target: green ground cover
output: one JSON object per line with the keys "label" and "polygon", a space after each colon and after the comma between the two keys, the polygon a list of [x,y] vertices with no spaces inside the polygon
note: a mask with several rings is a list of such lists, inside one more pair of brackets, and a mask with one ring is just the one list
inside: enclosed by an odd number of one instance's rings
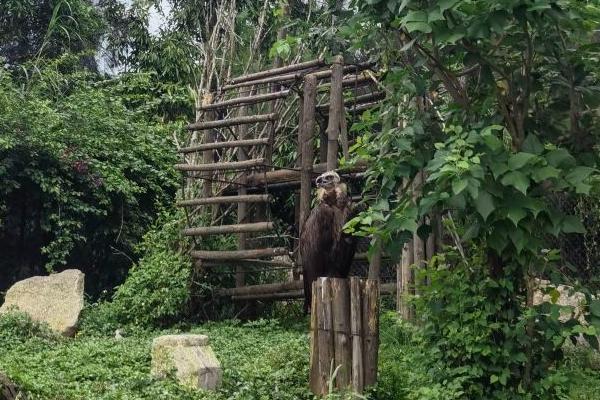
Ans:
{"label": "green ground cover", "polygon": [[[181,387],[172,380],[158,381],[150,377],[150,348],[153,337],[178,331],[173,329],[161,331],[136,331],[129,327],[121,341],[110,336],[83,333],[72,339],[56,338],[43,329],[24,318],[16,316],[0,317],[0,369],[27,391],[30,399],[209,399],[312,399],[307,387],[309,348],[309,340],[306,328],[307,322],[290,323],[277,320],[261,320],[253,322],[227,321],[188,327],[180,330],[209,335],[213,347],[224,368],[223,387],[216,393],[196,392]],[[368,399],[448,399],[445,388],[429,384],[428,375],[433,372],[424,370],[419,360],[426,355],[419,347],[419,335],[415,329],[400,322],[391,314],[383,314],[381,326],[380,384],[367,395]],[[571,400],[597,399],[600,392],[600,371],[592,369],[596,360],[588,351],[573,351],[564,368],[572,378]]]}

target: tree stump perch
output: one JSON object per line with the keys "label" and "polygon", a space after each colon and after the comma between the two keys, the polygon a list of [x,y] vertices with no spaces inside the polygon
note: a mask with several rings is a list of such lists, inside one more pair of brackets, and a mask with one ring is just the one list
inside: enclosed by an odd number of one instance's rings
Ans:
{"label": "tree stump perch", "polygon": [[347,279],[322,277],[313,282],[311,326],[310,389],[317,395],[328,395],[330,385],[341,391],[352,391],[360,393],[367,387],[376,383],[379,339],[379,284],[377,280],[364,280],[354,277]]}

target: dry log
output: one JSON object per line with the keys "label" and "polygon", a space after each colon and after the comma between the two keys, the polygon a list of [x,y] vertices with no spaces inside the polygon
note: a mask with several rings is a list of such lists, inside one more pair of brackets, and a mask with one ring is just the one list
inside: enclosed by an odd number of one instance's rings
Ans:
{"label": "dry log", "polygon": [[221,102],[204,105],[198,108],[203,111],[208,110],[220,109],[230,107],[234,107],[264,102],[285,97],[289,94],[289,90],[282,90],[282,91],[257,95],[240,97],[227,100]]}
{"label": "dry log", "polygon": [[215,251],[197,250],[191,252],[191,256],[196,259],[209,260],[236,260],[252,258],[267,257],[271,257],[288,254],[290,252],[285,248],[267,248],[263,249],[236,250],[228,251]]}
{"label": "dry log", "polygon": [[281,83],[298,80],[302,79],[303,75],[302,73],[292,73],[288,74],[280,75],[268,77],[261,79],[233,84],[223,86],[222,90],[226,91],[237,88],[266,84],[271,83]]}
{"label": "dry log", "polygon": [[265,163],[264,159],[260,158],[256,159],[242,161],[228,162],[211,163],[205,164],[176,164],[175,169],[182,171],[186,171],[190,172],[197,171],[206,171],[229,170],[241,170],[248,169],[256,167],[263,166]]}
{"label": "dry log", "polygon": [[378,237],[375,241],[375,248],[373,254],[369,263],[368,278],[371,280],[379,280],[382,258],[382,245],[381,241]]}
{"label": "dry log", "polygon": [[351,333],[350,310],[350,291],[348,279],[330,278],[331,283],[332,299],[333,329],[334,334],[335,364],[334,368],[340,367],[336,376],[335,383],[336,388],[343,390],[348,389],[351,384],[352,351],[350,341]]}
{"label": "dry log", "polygon": [[216,294],[222,296],[238,296],[260,294],[282,292],[303,289],[303,280],[296,280],[298,281],[293,281],[278,283],[264,284],[247,286],[236,288],[227,288],[218,290]]}
{"label": "dry log", "polygon": [[282,74],[286,74],[291,72],[298,71],[311,68],[320,67],[325,65],[323,58],[313,60],[309,61],[271,69],[257,72],[234,78],[229,81],[229,84],[236,84],[244,82],[253,81],[263,78],[269,77]]}
{"label": "dry log", "polygon": [[399,314],[404,320],[411,321],[414,319],[414,313],[412,307],[408,302],[409,298],[412,294],[414,283],[412,267],[414,258],[413,242],[411,240],[405,244],[402,253],[402,260],[400,266],[400,273],[397,297],[397,306]]}
{"label": "dry log", "polygon": [[[276,183],[299,180],[302,172],[295,170],[279,170],[275,171],[268,171],[265,173],[253,173],[248,176],[247,184],[250,186],[260,186],[265,184],[265,182],[270,185]],[[367,167],[366,163],[358,163],[355,165],[336,169],[336,172],[341,176],[365,171]],[[313,177],[326,171],[327,167],[326,163],[319,163],[312,166]]]}
{"label": "dry log", "polygon": [[[252,223],[229,225],[212,226],[189,228],[183,229],[182,233],[187,236],[194,236],[213,235],[222,234],[241,233],[260,232],[269,231],[274,229],[274,222],[255,222],[257,223]],[[244,258],[250,258],[253,256],[245,256]]]}
{"label": "dry log", "polygon": [[265,194],[258,194],[254,195],[248,195],[226,196],[222,196],[207,198],[201,198],[186,200],[177,201],[176,206],[181,207],[197,206],[211,204],[221,204],[244,203],[264,203],[272,201],[272,196]]}
{"label": "dry log", "polygon": [[312,283],[311,311],[310,328],[310,354],[309,363],[310,361],[309,370],[309,387],[313,393],[320,393],[319,366],[318,328],[317,317],[318,297],[316,296],[317,290],[317,283],[316,281]]}
{"label": "dry log", "polygon": [[303,290],[294,290],[296,291],[281,292],[271,293],[267,293],[248,295],[244,295],[232,296],[232,300],[236,301],[257,300],[279,300],[298,299],[304,297]]}
{"label": "dry log", "polygon": [[260,138],[258,139],[237,140],[233,141],[219,142],[207,143],[194,146],[180,148],[178,151],[180,153],[190,153],[208,150],[241,147],[246,147],[258,145],[264,145],[268,144],[268,138]]}
{"label": "dry log", "polygon": [[187,128],[189,130],[203,130],[220,128],[238,125],[255,123],[268,122],[276,120],[278,116],[277,113],[270,113],[268,114],[263,114],[239,117],[221,120],[200,122],[193,123],[188,125]]}
{"label": "dry log", "polygon": [[351,308],[350,313],[352,348],[352,390],[357,393],[362,393],[364,386],[363,344],[362,325],[362,308],[361,293],[363,292],[361,280],[357,277],[350,277],[350,292]]}

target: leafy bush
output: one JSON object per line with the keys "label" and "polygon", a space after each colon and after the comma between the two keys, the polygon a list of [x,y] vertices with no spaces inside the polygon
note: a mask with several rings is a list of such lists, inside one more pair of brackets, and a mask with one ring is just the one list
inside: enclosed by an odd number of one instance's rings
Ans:
{"label": "leafy bush", "polygon": [[[176,158],[175,146],[170,137],[171,126],[149,119],[145,110],[139,111],[125,106],[121,98],[113,93],[113,87],[120,86],[118,78],[97,84],[99,77],[73,68],[77,57],[65,56],[49,64],[24,84],[15,80],[7,71],[0,69],[0,251],[3,255],[0,266],[4,272],[0,287],[4,287],[13,281],[42,271],[44,265],[49,269],[70,265],[82,269],[88,277],[88,291],[94,292],[119,280],[131,262],[132,249],[151,223],[159,205],[171,203],[177,186],[177,174],[173,168]],[[66,76],[62,69],[70,71]]]}
{"label": "leafy bush", "polygon": [[83,330],[89,332],[112,332],[121,325],[134,325],[138,327],[158,326],[174,321],[184,313],[190,296],[191,261],[184,250],[188,242],[180,234],[184,221],[183,213],[179,211],[163,211],[159,215],[151,230],[144,235],[142,243],[136,248],[141,257],[138,263],[131,268],[125,282],[116,289],[111,302],[99,302],[88,307],[82,326]]}
{"label": "leafy bush", "polygon": [[49,328],[46,324],[42,324],[34,321],[25,313],[14,310],[0,315],[0,342],[7,343],[14,341],[23,342],[32,338],[37,338],[53,340],[58,340],[60,337]]}

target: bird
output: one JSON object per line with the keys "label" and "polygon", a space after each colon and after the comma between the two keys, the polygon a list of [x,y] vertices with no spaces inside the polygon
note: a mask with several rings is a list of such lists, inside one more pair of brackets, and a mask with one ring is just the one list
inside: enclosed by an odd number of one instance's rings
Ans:
{"label": "bird", "polygon": [[340,176],[334,171],[327,171],[316,178],[316,202],[304,224],[300,235],[299,248],[303,270],[304,292],[304,311],[306,315],[309,311],[312,295],[312,283],[320,276],[343,278],[348,277],[356,248],[356,238],[344,232],[343,227],[354,215],[354,208],[346,184],[341,182]]}

